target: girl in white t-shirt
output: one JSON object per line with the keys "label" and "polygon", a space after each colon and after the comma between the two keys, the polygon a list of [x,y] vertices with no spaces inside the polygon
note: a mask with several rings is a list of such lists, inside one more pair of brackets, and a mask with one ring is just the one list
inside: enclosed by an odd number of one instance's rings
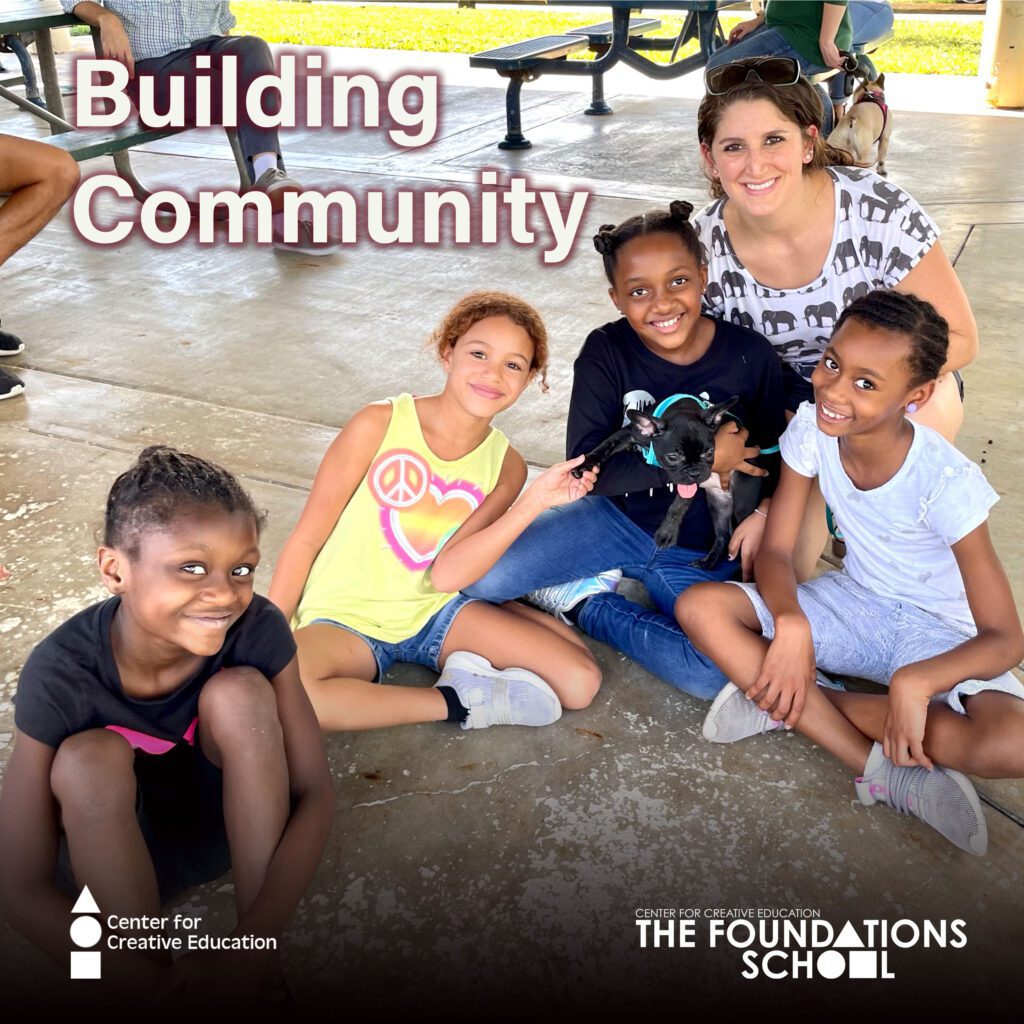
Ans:
{"label": "girl in white t-shirt", "polygon": [[[691,588],[676,602],[678,620],[696,647],[710,656],[732,682],[718,695],[704,723],[704,736],[715,742],[729,742],[784,727],[796,729],[837,756],[856,773],[856,794],[865,805],[881,802],[926,821],[963,850],[983,855],[988,836],[978,797],[963,771],[989,778],[1024,777],[1024,686],[1008,671],[1024,657],[1024,638],[1008,579],[991,545],[986,519],[997,497],[978,468],[935,431],[906,418],[932,396],[936,377],[947,358],[948,326],[929,303],[896,291],[874,291],[847,307],[812,377],[815,403],[802,405],[781,439],[783,468],[755,568],[757,584],[701,584]],[[797,585],[792,559],[799,528],[814,478],[843,523],[847,544],[846,568]],[[814,685],[816,669],[863,678],[889,686],[887,695],[838,691]]]}

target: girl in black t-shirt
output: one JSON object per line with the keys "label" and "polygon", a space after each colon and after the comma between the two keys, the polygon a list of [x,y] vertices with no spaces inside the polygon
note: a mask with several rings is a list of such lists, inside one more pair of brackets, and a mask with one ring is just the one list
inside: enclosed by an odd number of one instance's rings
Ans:
{"label": "girl in black t-shirt", "polygon": [[[0,799],[0,895],[3,911],[13,926],[63,966],[83,934],[71,928],[72,896],[87,887],[108,933],[101,945],[103,979],[148,992],[157,984],[201,990],[211,983],[252,996],[263,985],[279,985],[274,943],[310,880],[330,832],[335,800],[317,721],[299,679],[294,642],[282,614],[253,590],[262,517],[232,475],[217,466],[166,447],[152,447],[116,480],[108,496],[104,538],[97,554],[101,578],[113,597],[72,617],[37,646],[23,668],[15,701],[16,742]],[[160,921],[160,904],[182,889],[216,877],[232,867],[238,921],[228,940],[258,937],[261,951],[191,953],[172,964],[165,940],[189,938]],[[126,942],[145,952],[107,952]]]}
{"label": "girl in black t-shirt", "polygon": [[[701,294],[707,279],[700,244],[689,220],[692,204],[676,200],[670,208],[632,217],[617,226],[603,226],[593,241],[603,258],[611,299],[622,318],[591,331],[575,362],[567,429],[568,458],[587,453],[628,422],[629,409],[650,413],[671,396],[687,395],[712,405],[736,398],[732,411],[744,426],[729,418],[716,437],[713,470],[726,477],[735,471],[761,476],[764,470],[746,461],[775,446],[785,425],[780,363],[767,339],[752,330],[702,315]],[[733,532],[728,559],[709,569],[694,564],[709,553],[714,532],[703,491],[694,496],[674,547],[658,549],[653,536],[674,498],[666,472],[627,450],[604,462],[592,494],[569,506],[544,512],[513,544],[488,575],[464,592],[493,602],[522,596],[625,654],[663,680],[694,696],[712,700],[724,679],[710,659],[694,649],[673,616],[676,597],[693,583],[747,574],[762,535],[769,498]],[[616,590],[621,576],[644,583],[654,608],[642,606]]]}

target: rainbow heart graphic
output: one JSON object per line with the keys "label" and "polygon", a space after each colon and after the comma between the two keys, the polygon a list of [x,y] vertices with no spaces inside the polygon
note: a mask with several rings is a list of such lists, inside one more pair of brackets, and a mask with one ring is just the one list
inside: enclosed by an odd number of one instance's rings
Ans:
{"label": "rainbow heart graphic", "polygon": [[412,571],[421,571],[430,565],[444,544],[482,503],[484,495],[474,484],[461,480],[448,484],[432,474],[426,493],[415,505],[408,508],[396,508],[380,507],[381,526],[391,548],[403,564]]}
{"label": "rainbow heart graphic", "polygon": [[475,484],[462,480],[447,483],[433,472],[421,455],[407,449],[394,449],[382,454],[372,465],[368,474],[369,487],[379,506],[381,527],[393,552],[410,571],[421,571],[430,565],[443,545],[482,503],[485,494]]}

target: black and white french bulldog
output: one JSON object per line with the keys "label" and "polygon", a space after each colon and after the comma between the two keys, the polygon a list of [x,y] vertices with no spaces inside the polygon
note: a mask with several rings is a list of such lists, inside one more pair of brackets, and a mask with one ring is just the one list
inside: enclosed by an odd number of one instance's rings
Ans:
{"label": "black and white french bulldog", "polygon": [[728,490],[723,489],[718,474],[712,472],[715,452],[715,434],[728,410],[738,401],[738,397],[707,407],[693,397],[681,396],[659,416],[627,409],[630,424],[613,434],[586,456],[583,464],[572,471],[577,476],[599,465],[616,453],[632,448],[639,449],[642,456],[649,447],[674,487],[675,497],[654,537],[658,549],[676,545],[681,524],[699,485],[704,489],[714,529],[714,543],[708,555],[693,564],[708,569],[717,566],[727,549],[735,525],[751,514],[760,500],[763,478],[737,472],[731,473]]}

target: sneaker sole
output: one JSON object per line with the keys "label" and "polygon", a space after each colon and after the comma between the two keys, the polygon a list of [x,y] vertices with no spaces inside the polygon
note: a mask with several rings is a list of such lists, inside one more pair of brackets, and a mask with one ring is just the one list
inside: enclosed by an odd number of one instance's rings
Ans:
{"label": "sneaker sole", "polygon": [[987,826],[980,800],[974,786],[964,774],[949,768],[941,769],[956,783],[964,794],[976,816],[980,826],[979,831],[969,842],[970,850],[964,851],[976,856],[984,856],[987,851]]}
{"label": "sneaker sole", "polygon": [[25,389],[24,385],[16,385],[6,392],[0,395],[0,401],[11,398],[23,393]]}
{"label": "sneaker sole", "polygon": [[0,350],[0,358],[8,358],[20,354],[25,351],[25,346],[23,343],[18,349],[6,349]]}
{"label": "sneaker sole", "polygon": [[710,742],[734,742],[716,739],[719,731],[715,719],[717,711],[732,697],[733,693],[740,692],[738,687],[730,681],[716,696],[703,723],[702,732],[703,737]]}
{"label": "sneaker sole", "polygon": [[562,709],[560,701],[554,691],[541,677],[527,670],[514,668],[502,670],[496,669],[484,658],[471,652],[456,651],[452,653],[445,662],[444,668],[461,668],[474,674],[495,678],[515,679],[528,684],[550,697],[558,713],[548,724],[552,724],[561,717]]}

